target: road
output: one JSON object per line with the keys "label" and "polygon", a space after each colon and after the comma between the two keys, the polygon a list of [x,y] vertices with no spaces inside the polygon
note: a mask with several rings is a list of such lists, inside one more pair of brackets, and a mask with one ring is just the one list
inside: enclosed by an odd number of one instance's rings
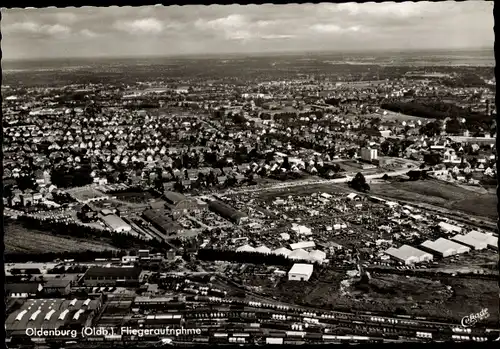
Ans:
{"label": "road", "polygon": [[[240,194],[244,193],[270,191],[310,185],[333,184],[348,183],[353,177],[348,176],[343,178],[312,180],[306,180],[294,181],[283,183],[273,184],[269,186],[262,186],[254,188],[248,188],[237,190],[230,189],[223,193],[220,193],[223,195]],[[394,171],[390,171],[381,173],[373,174],[368,174],[364,175],[366,180],[377,179],[382,177],[386,174],[391,177],[405,175],[409,171],[414,170],[419,168],[413,163],[407,163],[409,167]],[[359,171],[362,173],[364,171]]]}

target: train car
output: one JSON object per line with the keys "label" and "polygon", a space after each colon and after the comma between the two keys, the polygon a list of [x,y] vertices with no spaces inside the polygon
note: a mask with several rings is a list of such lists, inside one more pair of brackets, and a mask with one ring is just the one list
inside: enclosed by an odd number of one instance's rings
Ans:
{"label": "train car", "polygon": [[284,331],[271,331],[267,334],[271,337],[278,338],[285,338],[286,336],[286,332]]}
{"label": "train car", "polygon": [[279,338],[267,337],[266,340],[266,344],[281,344],[281,346],[284,342],[284,340],[283,338]]}
{"label": "train car", "polygon": [[304,338],[305,334],[305,332],[301,331],[287,331],[286,334],[287,338]]}
{"label": "train car", "polygon": [[321,341],[322,339],[322,334],[320,333],[313,333],[307,332],[304,338],[310,340]]}
{"label": "train car", "polygon": [[306,342],[302,340],[286,339],[283,342],[284,345],[302,345],[306,344]]}

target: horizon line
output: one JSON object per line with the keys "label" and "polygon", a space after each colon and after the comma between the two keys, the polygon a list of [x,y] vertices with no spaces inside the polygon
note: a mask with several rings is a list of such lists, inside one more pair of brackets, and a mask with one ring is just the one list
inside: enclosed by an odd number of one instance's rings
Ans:
{"label": "horizon line", "polygon": [[305,51],[295,50],[290,50],[270,52],[261,52],[257,51],[249,52],[206,53],[165,54],[137,55],[125,55],[121,56],[117,55],[93,56],[78,56],[56,57],[16,58],[11,58],[3,57],[3,62],[12,62],[52,60],[69,60],[108,59],[132,59],[177,58],[188,58],[207,59],[224,56],[247,56],[262,57],[278,55],[285,55],[336,54],[387,53],[397,52],[400,53],[429,52],[451,52],[478,51],[489,50],[494,51],[494,47],[465,47],[463,48],[419,48],[403,49],[399,48],[377,49],[361,49],[339,50],[309,50]]}

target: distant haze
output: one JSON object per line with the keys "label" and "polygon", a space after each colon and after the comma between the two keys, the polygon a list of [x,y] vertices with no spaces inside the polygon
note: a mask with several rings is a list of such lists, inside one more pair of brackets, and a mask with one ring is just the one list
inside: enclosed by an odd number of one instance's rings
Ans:
{"label": "distant haze", "polygon": [[471,1],[467,2],[432,2],[319,4],[202,6],[164,6],[94,8],[4,9],[2,21],[2,44],[3,58],[7,60],[48,58],[168,56],[208,54],[335,51],[416,50],[493,48],[494,39],[493,2]]}

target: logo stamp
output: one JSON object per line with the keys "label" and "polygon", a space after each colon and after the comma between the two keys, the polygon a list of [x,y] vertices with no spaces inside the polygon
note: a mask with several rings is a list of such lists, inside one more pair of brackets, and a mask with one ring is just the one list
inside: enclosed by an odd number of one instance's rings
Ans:
{"label": "logo stamp", "polygon": [[490,315],[488,311],[488,308],[483,308],[480,312],[471,314],[462,318],[461,323],[461,324],[464,328],[468,328],[472,327],[481,321],[487,319]]}

